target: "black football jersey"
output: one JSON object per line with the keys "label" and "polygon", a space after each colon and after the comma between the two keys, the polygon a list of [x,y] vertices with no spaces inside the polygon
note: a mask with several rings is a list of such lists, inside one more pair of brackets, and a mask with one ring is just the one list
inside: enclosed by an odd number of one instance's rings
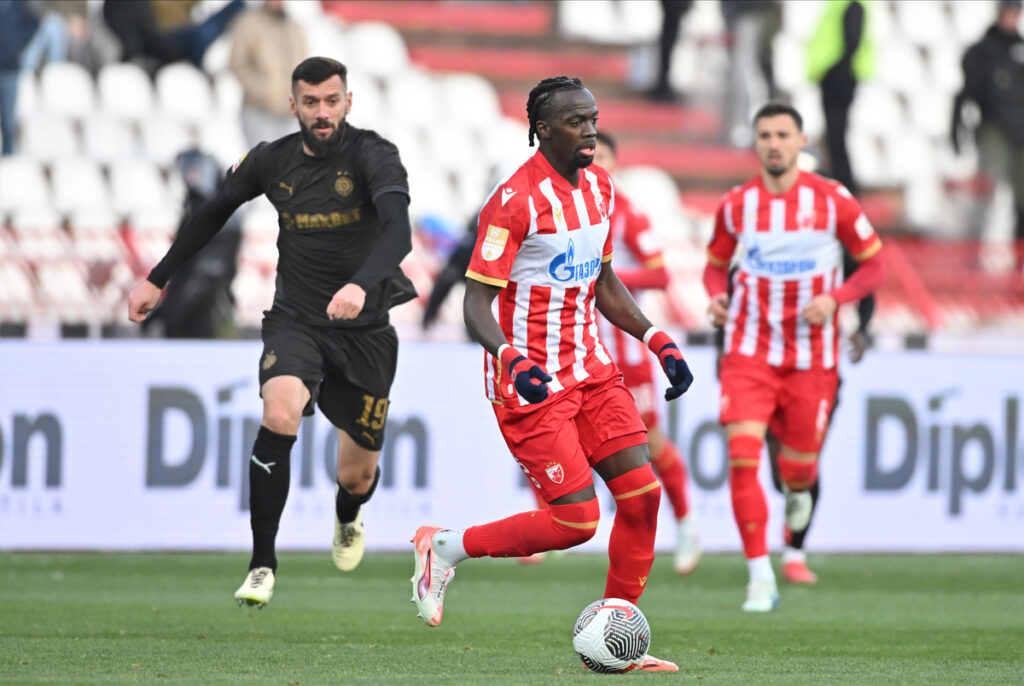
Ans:
{"label": "black football jersey", "polygon": [[323,158],[308,156],[303,150],[300,132],[255,146],[227,171],[222,190],[228,198],[240,204],[264,193],[278,212],[279,237],[277,243],[279,257],[273,308],[316,326],[362,327],[386,321],[389,308],[415,297],[414,287],[398,266],[391,274],[364,275],[358,280],[367,293],[363,311],[353,320],[329,320],[325,311],[333,295],[356,275],[383,234],[373,201],[386,192],[399,192],[409,196],[407,174],[395,146],[374,132],[345,124],[342,142],[336,153]]}

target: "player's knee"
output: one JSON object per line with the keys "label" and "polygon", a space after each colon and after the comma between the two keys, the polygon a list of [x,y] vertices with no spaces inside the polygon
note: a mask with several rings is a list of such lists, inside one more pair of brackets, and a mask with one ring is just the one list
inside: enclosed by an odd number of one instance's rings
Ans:
{"label": "player's knee", "polygon": [[608,481],[606,484],[615,498],[617,510],[617,517],[648,520],[651,525],[655,523],[661,496],[661,487],[650,462],[642,465]]}
{"label": "player's knee", "polygon": [[550,505],[546,511],[549,515],[561,534],[561,542],[560,549],[570,548],[588,541],[595,535],[600,517],[600,507],[597,499],[593,498],[584,502],[556,505]]}
{"label": "player's knee", "polygon": [[301,408],[297,413],[285,403],[280,401],[269,400],[264,402],[263,425],[276,433],[287,435],[296,435],[301,421]]}
{"label": "player's knee", "polygon": [[817,479],[817,458],[809,461],[802,460],[798,461],[779,456],[779,474],[782,481],[793,491],[803,491],[811,488]]}

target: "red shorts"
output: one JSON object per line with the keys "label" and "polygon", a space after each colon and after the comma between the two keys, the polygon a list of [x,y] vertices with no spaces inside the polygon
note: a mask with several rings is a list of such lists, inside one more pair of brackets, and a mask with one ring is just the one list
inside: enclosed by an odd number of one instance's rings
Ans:
{"label": "red shorts", "polygon": [[648,430],[658,424],[658,388],[655,383],[651,358],[641,363],[630,365],[618,364],[619,368],[622,374],[624,384],[633,397],[638,410]]}
{"label": "red shorts", "polygon": [[559,393],[553,398],[541,404],[510,408],[497,405],[493,407],[502,434],[514,458],[547,502],[582,489],[592,483],[591,467],[604,458],[625,448],[646,443],[646,429],[631,395],[622,382],[617,367],[607,364],[600,372]]}
{"label": "red shorts", "polygon": [[811,369],[806,370],[772,367],[765,362],[732,352],[723,357],[721,369],[721,389],[720,422],[726,424],[741,421],[759,421],[770,425],[772,432],[784,445],[801,452],[818,452],[824,440],[832,404],[835,400],[838,382],[838,370]]}

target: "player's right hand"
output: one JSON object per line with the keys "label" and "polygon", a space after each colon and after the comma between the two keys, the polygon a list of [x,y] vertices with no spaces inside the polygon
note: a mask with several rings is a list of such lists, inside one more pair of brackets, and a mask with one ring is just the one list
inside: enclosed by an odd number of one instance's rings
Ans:
{"label": "player's right hand", "polygon": [[531,363],[524,357],[522,362],[513,369],[513,383],[518,393],[531,404],[543,402],[548,397],[549,389],[547,385],[553,379],[538,365],[534,365],[524,368]]}
{"label": "player's right hand", "polygon": [[680,350],[671,337],[659,330],[650,339],[647,344],[649,348],[657,357],[671,385],[665,392],[666,402],[679,397],[687,391],[693,382],[694,378]]}
{"label": "player's right hand", "polygon": [[128,298],[128,318],[133,322],[141,322],[146,318],[146,314],[156,306],[159,300],[161,293],[161,289],[147,280],[143,280],[130,291]]}
{"label": "player's right hand", "polygon": [[535,404],[545,401],[548,396],[549,390],[547,384],[553,379],[538,365],[534,364],[525,356],[512,346],[503,344],[499,357],[502,365],[506,368],[516,390],[528,403]]}

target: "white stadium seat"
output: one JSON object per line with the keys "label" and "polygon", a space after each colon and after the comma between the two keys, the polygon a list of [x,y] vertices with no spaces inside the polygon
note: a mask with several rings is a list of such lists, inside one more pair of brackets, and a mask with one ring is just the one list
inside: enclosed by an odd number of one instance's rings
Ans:
{"label": "white stadium seat", "polygon": [[49,63],[43,68],[40,78],[40,92],[42,106],[48,111],[64,116],[80,119],[91,113],[95,108],[96,96],[93,78],[85,68],[74,62]]}
{"label": "white stadium seat", "polygon": [[222,171],[236,162],[249,148],[246,142],[239,117],[219,114],[203,124],[200,128],[199,147],[202,151],[213,155]]}
{"label": "white stadium seat", "polygon": [[209,79],[204,73],[189,63],[183,62],[176,62],[163,67],[158,71],[155,79],[157,99],[162,112],[173,119],[196,125],[206,120],[212,113],[212,93]]}
{"label": "white stadium seat", "polygon": [[108,185],[98,164],[86,158],[67,158],[55,162],[51,167],[51,183],[53,191],[54,207],[59,213],[68,214],[79,209],[109,209],[110,202]]}
{"label": "white stadium seat", "polygon": [[126,217],[138,211],[153,208],[157,209],[169,206],[169,195],[166,182],[161,172],[154,163],[144,160],[130,160],[113,163],[109,169],[112,200],[111,205],[114,211]]}
{"label": "white stadium seat", "polygon": [[476,74],[464,73],[456,73],[441,77],[439,81],[441,102],[447,104],[446,119],[470,126],[482,132],[488,131],[502,116],[501,106],[494,86],[486,79]]}
{"label": "white stadium seat", "polygon": [[195,146],[194,138],[188,127],[181,122],[158,113],[143,122],[141,132],[143,152],[146,158],[164,168],[170,167],[179,153]]}
{"label": "white stadium seat", "polygon": [[102,66],[97,78],[100,102],[104,112],[135,122],[143,121],[151,115],[154,105],[154,89],[151,79],[141,67],[132,63],[115,63]]}
{"label": "white stadium seat", "polygon": [[57,159],[78,155],[80,151],[80,144],[78,135],[71,120],[61,115],[49,112],[43,112],[27,118],[21,124],[21,141],[19,152],[45,163],[50,163]]}
{"label": "white stadium seat", "polygon": [[140,151],[137,136],[129,123],[125,120],[105,112],[97,112],[85,118],[82,127],[85,156],[98,162],[106,164],[119,160],[138,158]]}
{"label": "white stadium seat", "polygon": [[[385,107],[396,120],[425,128],[432,126],[441,119],[444,106],[437,81],[430,72],[413,67],[389,79],[386,85]],[[353,112],[358,112],[360,107],[358,99],[354,99]]]}
{"label": "white stadium seat", "polygon": [[48,207],[50,203],[50,188],[42,167],[38,160],[23,156],[0,156],[0,219],[6,214],[18,209],[36,207]]}
{"label": "white stadium seat", "polygon": [[359,22],[351,26],[346,33],[346,41],[350,54],[358,60],[358,70],[375,77],[384,78],[399,74],[410,66],[406,44],[400,33],[392,26],[379,22]]}

